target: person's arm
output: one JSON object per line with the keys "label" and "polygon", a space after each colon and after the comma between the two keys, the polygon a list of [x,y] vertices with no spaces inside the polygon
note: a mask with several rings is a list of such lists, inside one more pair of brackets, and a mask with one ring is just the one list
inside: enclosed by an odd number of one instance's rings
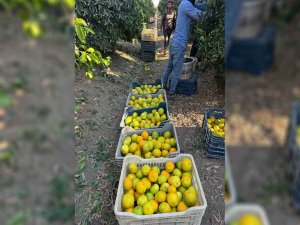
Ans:
{"label": "person's arm", "polygon": [[163,30],[165,22],[165,14],[164,12],[162,19],[161,26],[162,31]]}
{"label": "person's arm", "polygon": [[185,10],[185,14],[193,18],[194,19],[199,19],[206,13],[196,8],[191,4],[187,4]]}

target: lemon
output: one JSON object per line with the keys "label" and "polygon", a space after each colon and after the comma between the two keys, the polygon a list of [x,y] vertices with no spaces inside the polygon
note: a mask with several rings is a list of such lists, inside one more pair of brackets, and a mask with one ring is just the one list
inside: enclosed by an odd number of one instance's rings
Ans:
{"label": "lemon", "polygon": [[188,176],[183,176],[181,179],[181,183],[183,187],[187,188],[191,186],[192,181],[190,177]]}
{"label": "lemon", "polygon": [[239,222],[240,225],[262,225],[262,223],[258,217],[256,215],[252,214],[246,214],[242,216]]}

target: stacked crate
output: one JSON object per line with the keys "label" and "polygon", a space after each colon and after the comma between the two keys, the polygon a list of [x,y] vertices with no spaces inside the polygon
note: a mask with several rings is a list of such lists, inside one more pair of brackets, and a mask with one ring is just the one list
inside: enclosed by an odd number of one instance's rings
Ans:
{"label": "stacked crate", "polygon": [[151,62],[155,60],[156,52],[157,31],[156,29],[155,29],[143,29],[141,37],[141,60],[148,62]]}

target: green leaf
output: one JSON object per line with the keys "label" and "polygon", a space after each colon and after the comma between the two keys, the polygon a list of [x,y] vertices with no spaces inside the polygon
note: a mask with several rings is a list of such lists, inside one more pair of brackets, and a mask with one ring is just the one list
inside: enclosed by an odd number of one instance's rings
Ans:
{"label": "green leaf", "polygon": [[84,19],[80,18],[75,18],[75,23],[76,25],[87,26],[87,25]]}
{"label": "green leaf", "polygon": [[0,107],[8,107],[12,105],[12,101],[10,97],[6,94],[2,92],[0,92]]}
{"label": "green leaf", "polygon": [[85,74],[88,79],[92,79],[94,76],[92,72],[86,72]]}
{"label": "green leaf", "polygon": [[87,52],[94,53],[95,51],[95,49],[91,47],[87,49]]}

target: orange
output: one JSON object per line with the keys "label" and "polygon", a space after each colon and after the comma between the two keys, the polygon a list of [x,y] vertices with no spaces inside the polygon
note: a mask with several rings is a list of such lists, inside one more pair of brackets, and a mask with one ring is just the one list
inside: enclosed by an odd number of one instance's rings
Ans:
{"label": "orange", "polygon": [[134,191],[136,188],[136,184],[141,180],[138,178],[134,178],[133,181],[133,186],[132,184]]}
{"label": "orange", "polygon": [[125,194],[129,194],[134,195],[134,193],[135,193],[133,189],[129,189],[131,190],[127,190],[125,193]]}
{"label": "orange", "polygon": [[148,165],[144,165],[141,169],[144,176],[147,176],[151,169],[152,168]]}
{"label": "orange", "polygon": [[169,186],[167,191],[169,192],[167,193],[176,193],[177,191],[176,187],[173,185],[171,185]]}
{"label": "orange", "polygon": [[136,150],[134,153],[134,155],[142,157],[141,156],[141,151],[140,150]]}
{"label": "orange", "polygon": [[173,147],[168,151],[171,153],[173,153],[177,151],[177,149]]}
{"label": "orange", "polygon": [[152,170],[148,173],[148,177],[149,181],[153,183],[157,181],[158,177],[158,172],[156,170]]}
{"label": "orange", "polygon": [[145,186],[146,186],[146,190],[149,190],[151,187],[151,182],[146,178],[144,178],[140,181],[144,182]]}
{"label": "orange", "polygon": [[165,170],[164,169],[161,173],[161,174],[166,176],[167,178],[167,180],[170,176],[170,173]]}
{"label": "orange", "polygon": [[170,185],[174,185],[176,188],[180,187],[181,183],[181,181],[179,177],[177,176],[171,176],[168,180],[168,182]]}
{"label": "orange", "polygon": [[143,207],[143,211],[144,215],[149,215],[154,214],[155,210],[153,204],[149,202],[148,202],[144,204]]}
{"label": "orange", "polygon": [[132,180],[136,178],[135,174],[129,174],[128,173],[127,178],[133,179]]}
{"label": "orange", "polygon": [[147,131],[143,131],[141,134],[141,135],[143,139],[143,140],[147,140],[149,136],[148,132]]}
{"label": "orange", "polygon": [[161,191],[159,191],[155,196],[155,200],[159,203],[165,202],[167,197],[167,194],[165,192]]}
{"label": "orange", "polygon": [[191,186],[191,182],[192,182],[191,178],[188,176],[183,176],[181,179],[181,183],[183,187],[187,188]]}
{"label": "orange", "polygon": [[167,150],[163,150],[162,153],[162,157],[167,157],[169,153]]}
{"label": "orange", "polygon": [[134,153],[138,148],[138,144],[136,143],[131,143],[129,147],[129,152]]}
{"label": "orange", "polygon": [[167,200],[168,204],[172,207],[176,207],[179,203],[179,199],[177,194],[175,193],[169,193],[167,196]]}
{"label": "orange", "polygon": [[137,198],[137,202],[138,206],[143,206],[147,201],[148,203],[148,197],[147,199],[146,195],[142,194]]}
{"label": "orange", "polygon": [[143,137],[142,136],[138,136],[136,140],[137,144],[138,143],[143,140]]}
{"label": "orange", "polygon": [[166,163],[166,171],[170,173],[172,173],[175,168],[175,164],[173,162],[169,161],[167,162]]}
{"label": "orange", "polygon": [[192,206],[196,206],[195,205],[197,201],[197,195],[194,191],[188,190],[186,191],[185,191],[183,195],[183,199],[186,205],[190,207]]}
{"label": "orange", "polygon": [[150,189],[150,192],[155,195],[156,194],[158,193],[159,189],[159,185],[156,183],[152,185]]}
{"label": "orange", "polygon": [[160,204],[159,207],[159,212],[162,213],[170,213],[171,211],[171,206],[166,202],[164,202]]}
{"label": "orange", "polygon": [[184,211],[188,209],[187,205],[182,201],[181,200],[177,206],[177,211],[180,212]]}
{"label": "orange", "polygon": [[136,201],[139,197],[139,196],[143,195],[141,194],[136,191],[134,194],[134,197]]}
{"label": "orange", "polygon": [[134,206],[134,196],[130,194],[124,194],[122,198],[122,207],[125,209],[133,208]]}
{"label": "orange", "polygon": [[130,178],[126,177],[123,183],[124,187],[124,190],[127,191],[131,189],[132,189],[133,180]]}
{"label": "orange", "polygon": [[141,181],[139,181],[136,185],[136,191],[141,194],[145,193],[147,188],[145,182]]}
{"label": "orange", "polygon": [[149,202],[153,205],[154,211],[155,212],[159,211],[158,210],[158,204],[156,200],[150,200]]}
{"label": "orange", "polygon": [[167,183],[163,183],[160,188],[161,191],[167,192],[168,189],[170,185]]}
{"label": "orange", "polygon": [[144,148],[143,147],[146,142],[145,140],[141,140],[139,143],[140,148]]}
{"label": "orange", "polygon": [[160,150],[161,149],[155,149],[152,151],[152,155],[156,157],[157,158],[161,157],[162,153]]}
{"label": "orange", "polygon": [[129,208],[124,211],[129,212],[133,213],[134,209],[135,208]]}
{"label": "orange", "polygon": [[160,168],[157,166],[153,166],[152,165],[151,170],[156,170],[159,175],[160,173]]}
{"label": "orange", "polygon": [[159,185],[163,185],[162,184],[167,182],[168,178],[163,174],[160,174],[158,177],[158,181],[157,181]]}
{"label": "orange", "polygon": [[184,158],[181,162],[181,167],[183,171],[187,172],[191,171],[192,167],[192,161],[188,158]]}
{"label": "orange", "polygon": [[135,174],[138,170],[137,164],[133,163],[132,162],[129,166],[130,173]]}
{"label": "orange", "polygon": [[191,172],[186,172],[182,173],[182,177],[185,176],[189,176],[192,180],[192,176]]}

